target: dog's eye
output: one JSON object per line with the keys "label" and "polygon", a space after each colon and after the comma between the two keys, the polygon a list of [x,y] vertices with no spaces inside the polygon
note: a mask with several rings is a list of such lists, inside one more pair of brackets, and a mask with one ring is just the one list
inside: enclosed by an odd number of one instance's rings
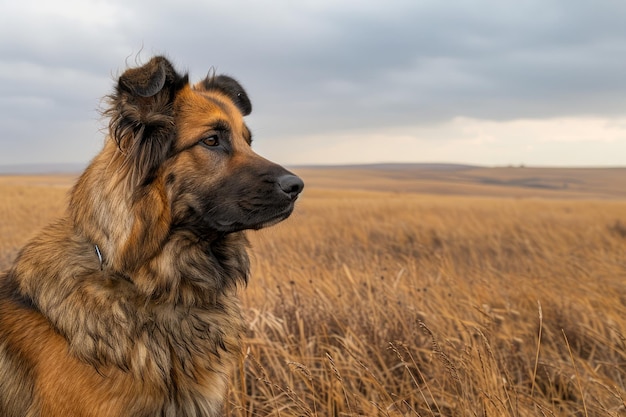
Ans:
{"label": "dog's eye", "polygon": [[219,145],[219,139],[217,135],[214,135],[210,136],[201,140],[200,143],[205,146],[210,147],[214,147]]}

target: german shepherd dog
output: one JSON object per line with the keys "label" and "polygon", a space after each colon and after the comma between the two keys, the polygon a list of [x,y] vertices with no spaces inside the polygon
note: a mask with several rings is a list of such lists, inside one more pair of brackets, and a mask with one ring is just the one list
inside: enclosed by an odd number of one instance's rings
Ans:
{"label": "german shepherd dog", "polygon": [[108,100],[109,134],[103,148],[74,185],[66,215],[44,230],[21,250],[14,265],[0,280],[0,417],[88,417],[219,416],[231,369],[241,355],[241,335],[245,328],[236,293],[237,285],[248,281],[249,265],[244,230],[268,227],[288,217],[303,186],[301,179],[280,166],[261,157],[251,150],[251,133],[242,118],[252,112],[248,95],[237,81],[227,76],[210,76],[191,87],[187,75],[180,75],[165,57],[155,57],[141,67],[125,70]]}

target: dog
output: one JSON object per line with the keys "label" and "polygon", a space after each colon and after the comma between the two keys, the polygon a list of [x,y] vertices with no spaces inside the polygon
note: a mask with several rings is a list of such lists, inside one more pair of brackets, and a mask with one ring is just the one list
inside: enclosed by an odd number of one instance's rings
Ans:
{"label": "dog", "polygon": [[66,215],[42,231],[21,250],[13,266],[0,279],[0,417],[181,417],[220,416],[230,371],[241,356],[244,322],[235,290],[248,282],[249,268],[245,230],[265,228],[288,218],[304,185],[302,180],[288,170],[259,156],[251,149],[252,135],[243,118],[253,109],[247,94],[238,81],[226,75],[211,75],[192,86],[165,57],[156,56],[144,65],[126,70],[119,78],[102,114],[109,119],[108,134],[102,150],[91,162],[72,188]]}

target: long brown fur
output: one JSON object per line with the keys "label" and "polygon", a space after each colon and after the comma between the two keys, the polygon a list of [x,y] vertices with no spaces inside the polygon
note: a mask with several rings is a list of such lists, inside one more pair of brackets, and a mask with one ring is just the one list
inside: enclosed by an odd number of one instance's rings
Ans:
{"label": "long brown fur", "polygon": [[229,76],[208,77],[192,87],[164,57],[155,57],[139,68],[129,69],[121,75],[104,114],[110,119],[108,140],[73,188],[67,214],[24,246],[11,270],[0,278],[0,417],[219,416],[228,378],[241,350],[241,336],[244,326],[236,293],[237,284],[247,282],[249,267],[244,230],[268,226],[288,217],[303,186],[301,180],[283,168],[264,159],[250,150],[251,135],[242,118],[252,110],[244,89]]}

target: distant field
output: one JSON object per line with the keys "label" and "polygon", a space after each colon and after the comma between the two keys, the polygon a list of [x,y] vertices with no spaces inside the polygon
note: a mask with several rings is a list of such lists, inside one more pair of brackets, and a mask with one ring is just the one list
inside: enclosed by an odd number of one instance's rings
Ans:
{"label": "distant field", "polygon": [[409,165],[389,165],[353,167],[317,168],[303,167],[296,170],[306,178],[309,186],[325,188],[341,188],[431,194],[495,196],[506,197],[590,198],[626,198],[626,168],[490,168],[454,165]]}
{"label": "distant field", "polygon": [[[241,295],[249,325],[244,358],[231,386],[225,416],[519,416],[626,416],[626,169],[601,170],[509,168],[466,168],[368,167],[356,169],[295,168],[308,184],[292,218],[269,229],[249,234],[252,243],[253,277]],[[42,226],[62,213],[72,176],[0,177],[0,267],[7,267],[19,247]]]}

